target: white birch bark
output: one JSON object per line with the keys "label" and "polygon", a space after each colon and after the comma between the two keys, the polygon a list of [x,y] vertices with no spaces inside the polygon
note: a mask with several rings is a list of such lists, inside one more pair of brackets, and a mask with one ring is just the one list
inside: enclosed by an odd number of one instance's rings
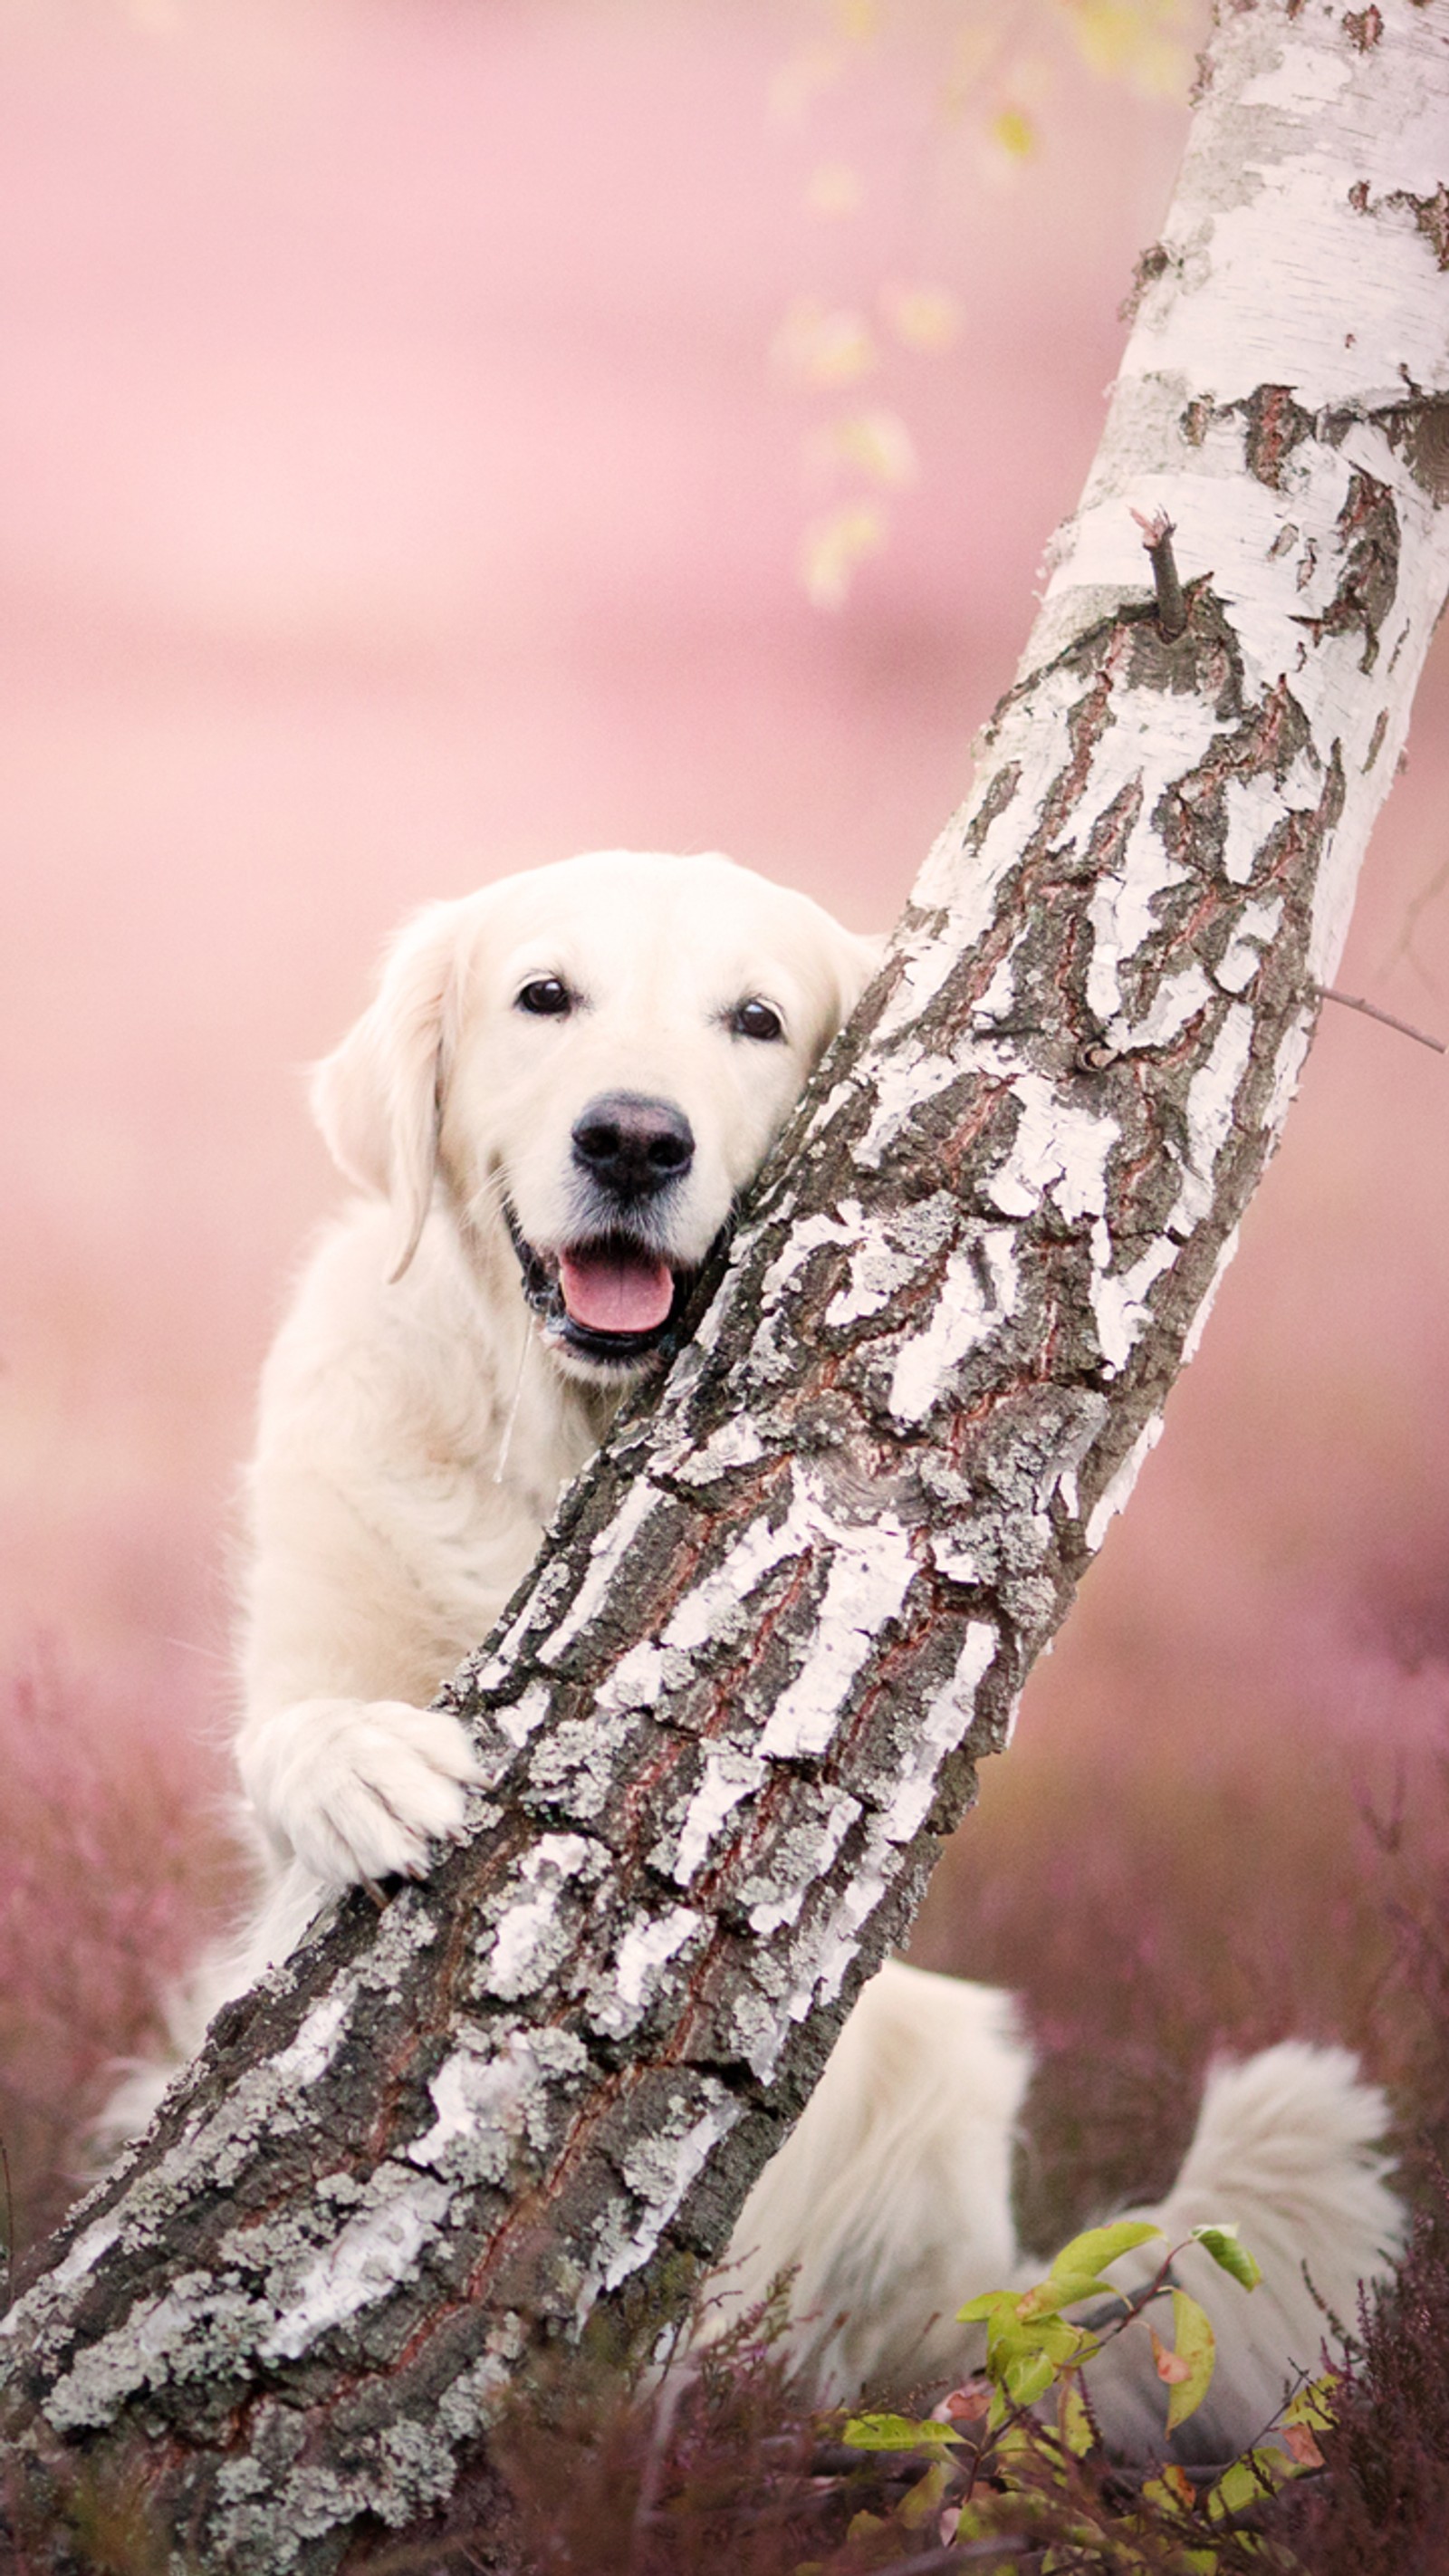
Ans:
{"label": "white birch bark", "polygon": [[[937,1846],[1149,1448],[1291,1098],[1449,570],[1449,0],[1260,1],[1225,17],[1165,234],[1142,263],[1138,318],[1082,509],[1057,541],[1049,589],[1017,681],[986,736],[974,796],[931,854],[881,978],[775,1164],[696,1344],[572,1496],[498,1637],[455,1691],[487,1754],[491,1784],[470,1845],[377,1918],[359,1897],[222,2027],[148,2139],[63,2233],[52,2268],[4,2321],[12,2522],[38,2566],[66,2566],[65,2502],[97,2476],[141,2475],[160,2519],[207,2567],[267,2576],[366,2564],[368,2534],[443,2515],[463,2473],[476,2500],[495,2393],[543,2339],[572,2334],[602,2304],[656,2315],[682,2263],[718,2248],[750,2179],[805,2097],[856,1983],[907,1920]],[[1173,518],[1190,616],[1170,642],[1153,613],[1133,510]]]}

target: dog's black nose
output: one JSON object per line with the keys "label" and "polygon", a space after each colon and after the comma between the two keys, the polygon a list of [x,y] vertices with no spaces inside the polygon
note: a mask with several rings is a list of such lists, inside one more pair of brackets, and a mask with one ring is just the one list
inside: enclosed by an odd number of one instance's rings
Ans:
{"label": "dog's black nose", "polygon": [[622,1091],[596,1096],[581,1113],[572,1130],[574,1160],[597,1183],[620,1201],[653,1195],[686,1173],[694,1155],[694,1136],[684,1112],[669,1102]]}

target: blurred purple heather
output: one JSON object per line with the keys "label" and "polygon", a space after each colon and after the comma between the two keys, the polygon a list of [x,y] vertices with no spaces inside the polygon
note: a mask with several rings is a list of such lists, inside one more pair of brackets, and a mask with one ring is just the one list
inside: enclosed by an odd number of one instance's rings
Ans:
{"label": "blurred purple heather", "polygon": [[[297,1247],[333,1190],[297,1073],[341,1033],[388,927],[411,904],[591,843],[719,847],[806,887],[858,926],[888,921],[968,775],[970,738],[1013,673],[1043,542],[1081,487],[1123,334],[1116,308],[1165,202],[1184,116],[1048,57],[986,102],[997,164],[983,183],[971,120],[946,126],[908,49],[811,91],[809,7],[643,0],[625,13],[566,0],[177,0],[0,13],[0,581],[0,767],[7,820],[0,989],[0,1670],[0,2118],[23,2240],[59,2214],[82,2119],[225,1898],[226,1562],[254,1379]],[[1042,2239],[1102,2191],[1149,2185],[1169,2161],[1205,2054],[1297,2028],[1362,2044],[1416,2121],[1442,2127],[1443,1927],[1425,1892],[1449,1853],[1438,1758],[1449,1691],[1449,1268],[1444,1065],[1404,1039],[1328,1010],[1286,1141],[1156,1455],[932,1891],[916,1955],[1020,1987],[1047,2052],[1024,2194]],[[1449,1035],[1449,653],[1439,649],[1377,845],[1341,981]],[[819,540],[821,614],[800,585],[801,546],[835,507],[890,515]],[[849,382],[777,352],[846,344],[861,316]]]}

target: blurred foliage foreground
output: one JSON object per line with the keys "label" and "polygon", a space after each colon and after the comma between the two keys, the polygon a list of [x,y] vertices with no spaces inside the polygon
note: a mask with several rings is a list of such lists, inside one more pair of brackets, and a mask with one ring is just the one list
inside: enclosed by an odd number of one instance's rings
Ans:
{"label": "blurred foliage foreground", "polygon": [[[1401,2177],[1418,2217],[1399,2285],[1376,2313],[1351,2320],[1345,2368],[1304,2388],[1242,2460],[1189,2469],[1170,2460],[1167,2435],[1202,2399],[1214,2361],[1205,2319],[1165,2280],[1149,2302],[1092,2305],[1093,2332],[1150,2336],[1163,2390],[1163,2460],[1129,2470],[1103,2453],[1077,2375],[1092,2345],[1063,2311],[1089,2294],[1121,2231],[1097,2229],[1068,2243],[1035,2291],[972,2303],[990,2338],[986,2375],[953,2392],[923,2388],[917,2415],[819,2415],[792,2388],[779,2311],[764,2311],[671,2373],[631,2374],[594,2340],[523,2389],[498,2434],[508,2565],[538,2576],[851,2576],[869,2570],[1170,2571],[1172,2576],[1449,2576],[1449,1766],[1436,1749],[1381,1751],[1367,1776],[1328,1745],[1260,1734],[1251,1744],[1104,1746],[1100,1732],[1016,1750],[944,1862],[924,1923],[925,1956],[1015,1986],[1041,2055],[1018,2179],[1025,2240],[1051,2244],[1124,2196],[1162,2187],[1185,2145],[1206,2060],[1298,2032],[1351,2042],[1395,2101]],[[0,1711],[9,1876],[0,1905],[0,2122],[10,2284],[16,2287],[74,2190],[89,2118],[120,2055],[153,2038],[165,1987],[224,1908],[232,1882],[209,1759],[148,1741],[144,1711],[115,1706],[50,1669],[14,1682]],[[444,2575],[498,2562],[499,2500],[464,2484],[435,2526],[360,2547],[358,2576]],[[139,2495],[88,2484],[81,2472],[68,2538],[74,2564],[106,2576],[180,2576]],[[12,2561],[16,2576],[51,2564],[40,2537]],[[1217,2259],[1251,2270],[1251,2252],[1224,2235]]]}

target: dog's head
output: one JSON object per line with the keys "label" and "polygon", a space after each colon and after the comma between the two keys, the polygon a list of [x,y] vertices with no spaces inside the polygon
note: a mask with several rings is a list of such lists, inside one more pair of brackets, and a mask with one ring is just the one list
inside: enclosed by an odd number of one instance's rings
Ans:
{"label": "dog's head", "polygon": [[348,1176],[390,1200],[397,1218],[395,1277],[408,1268],[439,1188],[474,1258],[494,1259],[504,1239],[552,1353],[573,1374],[618,1381],[668,1346],[692,1281],[819,1059],[876,968],[880,943],[848,933],[809,899],[724,860],[607,852],[506,879],[464,900],[432,906],[404,929],[388,956],[377,1000],[316,1076],[313,1102],[332,1153]]}

